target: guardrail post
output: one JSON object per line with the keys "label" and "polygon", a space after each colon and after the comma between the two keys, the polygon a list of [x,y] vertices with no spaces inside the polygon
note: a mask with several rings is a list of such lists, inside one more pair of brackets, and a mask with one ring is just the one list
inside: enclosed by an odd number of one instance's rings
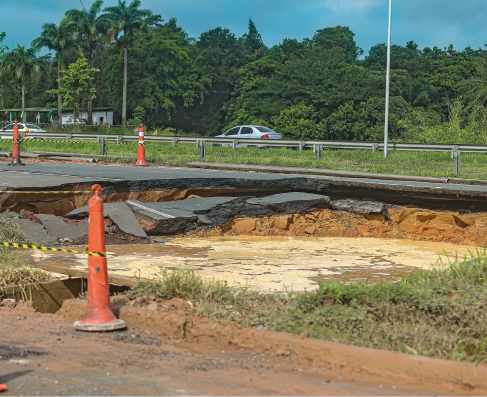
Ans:
{"label": "guardrail post", "polygon": [[319,144],[314,144],[313,147],[313,152],[317,153],[316,154],[316,159],[319,160],[323,157],[323,145]]}
{"label": "guardrail post", "polygon": [[203,140],[201,141],[200,142],[200,160],[203,159],[206,155],[206,142],[207,141]]}
{"label": "guardrail post", "polygon": [[372,151],[374,152],[378,151],[379,146],[378,143],[372,143]]}
{"label": "guardrail post", "polygon": [[453,147],[453,151],[454,167],[454,174],[457,175],[460,173],[461,165],[461,153],[458,148],[458,145],[454,145]]}
{"label": "guardrail post", "polygon": [[116,142],[118,146],[120,144],[122,140],[122,136],[118,135],[116,137]]}
{"label": "guardrail post", "polygon": [[232,149],[233,149],[235,150],[238,143],[238,139],[232,139]]}
{"label": "guardrail post", "polygon": [[107,137],[100,137],[101,149],[101,155],[107,155]]}
{"label": "guardrail post", "polygon": [[173,137],[172,140],[172,147],[175,148],[176,148],[176,145],[178,141],[178,138],[177,137]]}
{"label": "guardrail post", "polygon": [[72,134],[66,134],[66,141],[69,142],[71,138]]}
{"label": "guardrail post", "polygon": [[299,151],[303,151],[304,147],[306,142],[304,141],[299,141]]}

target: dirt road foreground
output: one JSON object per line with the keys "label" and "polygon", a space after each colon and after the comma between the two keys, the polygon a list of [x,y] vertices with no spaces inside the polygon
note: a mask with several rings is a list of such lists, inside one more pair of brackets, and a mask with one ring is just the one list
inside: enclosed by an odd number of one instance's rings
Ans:
{"label": "dirt road foreground", "polygon": [[344,345],[331,342],[213,322],[207,319],[187,316],[184,312],[186,301],[174,299],[156,311],[149,308],[114,307],[115,314],[126,321],[129,328],[124,331],[109,333],[86,333],[75,331],[72,326],[73,321],[83,316],[87,302],[74,300],[66,301],[60,311],[54,315],[37,313],[26,303],[14,308],[0,307],[2,338],[0,345],[0,382],[9,385],[4,395],[435,395],[487,395],[487,366],[462,363]]}

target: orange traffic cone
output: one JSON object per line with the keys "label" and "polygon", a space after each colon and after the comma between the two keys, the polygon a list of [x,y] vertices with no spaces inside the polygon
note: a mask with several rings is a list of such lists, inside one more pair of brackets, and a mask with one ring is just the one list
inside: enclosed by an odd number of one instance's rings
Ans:
{"label": "orange traffic cone", "polygon": [[143,124],[140,124],[139,131],[138,153],[137,159],[136,166],[147,166],[147,164],[145,158],[145,150],[144,135],[144,131]]}
{"label": "orange traffic cone", "polygon": [[8,165],[13,166],[22,166],[26,165],[22,163],[20,157],[20,140],[17,121],[15,123],[13,129],[13,139],[12,144],[13,142],[12,153],[12,160],[10,164]]}
{"label": "orange traffic cone", "polygon": [[8,390],[7,389],[7,385],[1,384],[0,385],[0,391]]}
{"label": "orange traffic cone", "polygon": [[104,220],[103,209],[103,200],[99,197],[98,192],[102,190],[100,185],[96,184],[91,188],[96,192],[89,202],[89,217],[88,266],[88,300],[86,313],[82,321],[77,320],[74,324],[74,329],[82,331],[110,331],[126,328],[125,322],[116,318],[110,308],[110,303],[105,242]]}

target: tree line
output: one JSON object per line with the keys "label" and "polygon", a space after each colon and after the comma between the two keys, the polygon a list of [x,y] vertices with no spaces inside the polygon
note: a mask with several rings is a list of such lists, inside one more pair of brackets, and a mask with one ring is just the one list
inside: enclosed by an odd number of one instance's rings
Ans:
{"label": "tree line", "polygon": [[[382,140],[384,123],[386,59],[386,44],[377,44],[363,57],[364,52],[356,43],[354,33],[346,26],[322,28],[303,40],[285,38],[277,45],[267,47],[254,23],[250,18],[247,32],[239,38],[228,29],[217,27],[203,33],[196,39],[189,36],[174,18],[164,21],[161,16],[141,7],[141,0],[119,0],[116,6],[103,8],[103,0],[95,0],[89,9],[69,9],[58,25],[46,22],[29,49],[19,45],[11,50],[1,45],[6,33],[0,34],[0,103],[3,108],[28,107],[60,108],[72,102],[67,86],[75,80],[62,77],[76,70],[83,75],[86,95],[77,95],[79,106],[87,109],[90,119],[92,107],[113,107],[117,118],[122,125],[142,122],[154,128],[210,135],[215,135],[235,125],[256,124],[271,127],[289,139]],[[391,140],[415,142],[487,143],[487,50],[468,47],[458,52],[452,46],[442,49],[437,47],[420,49],[411,41],[404,46],[394,45],[391,50],[391,94],[389,128]],[[38,56],[38,50],[48,48],[53,54]]]}

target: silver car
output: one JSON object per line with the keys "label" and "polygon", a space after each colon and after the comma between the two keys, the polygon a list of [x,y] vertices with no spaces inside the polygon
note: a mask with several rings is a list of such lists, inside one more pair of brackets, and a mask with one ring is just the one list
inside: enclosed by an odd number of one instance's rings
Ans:
{"label": "silver car", "polygon": [[[227,131],[223,134],[216,136],[216,138],[251,139],[258,139],[267,140],[282,139],[282,134],[278,133],[267,127],[254,125],[243,125],[234,127]],[[236,146],[237,148],[248,147],[258,147],[260,148],[273,146],[264,140],[265,143],[259,144],[237,144]],[[230,144],[211,143],[211,147],[217,147],[222,146],[229,147],[233,146]]]}
{"label": "silver car", "polygon": [[[21,134],[24,138],[25,139],[30,139],[26,134],[26,127],[30,130],[27,134],[32,133],[42,133],[47,132],[38,126],[34,124],[24,123],[18,123],[18,129]],[[14,123],[10,123],[1,130],[2,133],[10,134],[8,135],[3,135],[2,134],[1,139],[12,139],[13,135],[13,131]]]}

